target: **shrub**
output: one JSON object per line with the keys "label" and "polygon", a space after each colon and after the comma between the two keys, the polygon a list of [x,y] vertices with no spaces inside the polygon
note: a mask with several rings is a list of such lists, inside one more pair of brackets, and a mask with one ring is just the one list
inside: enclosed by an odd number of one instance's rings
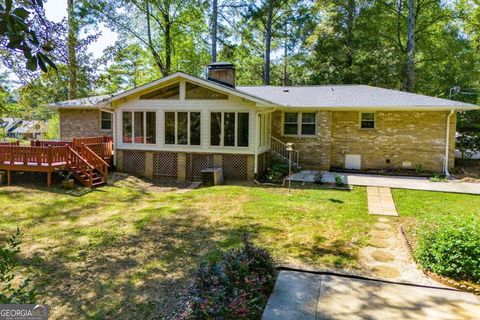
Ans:
{"label": "shrub", "polygon": [[313,183],[314,182],[316,184],[322,184],[323,182],[323,174],[320,170],[319,172],[315,174],[314,179]]}
{"label": "shrub", "polygon": [[259,319],[274,283],[275,271],[273,260],[267,251],[252,244],[245,236],[243,240],[244,247],[240,249],[234,249],[227,252],[216,262],[212,262],[201,266],[197,272],[192,294],[194,298],[190,306],[190,314],[185,317],[199,319]]}
{"label": "shrub", "polygon": [[21,281],[16,278],[15,271],[19,264],[17,255],[21,252],[19,248],[20,243],[19,239],[21,235],[20,231],[18,228],[17,231],[9,240],[7,245],[0,247],[0,304],[31,304],[35,303],[35,298],[36,294],[35,290],[30,287],[30,279],[26,278]]}
{"label": "shrub", "polygon": [[416,257],[419,262],[424,268],[440,275],[462,280],[467,280],[480,283],[480,223],[471,220],[455,221],[443,222],[432,229],[427,225],[424,231],[420,231],[416,253]]}
{"label": "shrub", "polygon": [[344,178],[344,176],[339,174],[336,174],[335,177],[335,182],[336,186],[337,186],[341,187],[345,185]]}

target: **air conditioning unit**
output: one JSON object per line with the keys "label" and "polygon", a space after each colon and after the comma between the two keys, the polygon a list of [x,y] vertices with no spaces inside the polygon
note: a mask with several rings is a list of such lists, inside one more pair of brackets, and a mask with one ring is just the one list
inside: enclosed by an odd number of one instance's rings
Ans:
{"label": "air conditioning unit", "polygon": [[202,180],[202,184],[205,186],[209,186],[220,185],[224,183],[223,170],[222,168],[208,168],[201,171]]}

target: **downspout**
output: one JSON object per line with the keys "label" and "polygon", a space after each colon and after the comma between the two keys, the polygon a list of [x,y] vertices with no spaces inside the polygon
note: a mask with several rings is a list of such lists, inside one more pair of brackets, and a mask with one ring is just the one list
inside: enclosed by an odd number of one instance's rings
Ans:
{"label": "downspout", "polygon": [[451,117],[454,113],[454,110],[451,110],[447,117],[446,128],[445,147],[445,151],[444,168],[444,172],[446,177],[450,177],[449,166],[449,159],[450,131],[450,121]]}

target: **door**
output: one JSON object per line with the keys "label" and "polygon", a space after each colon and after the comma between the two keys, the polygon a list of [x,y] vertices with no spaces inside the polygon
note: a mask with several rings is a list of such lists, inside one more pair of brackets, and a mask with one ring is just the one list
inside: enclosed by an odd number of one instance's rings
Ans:
{"label": "door", "polygon": [[345,169],[361,170],[361,155],[349,154],[348,153],[345,157]]}

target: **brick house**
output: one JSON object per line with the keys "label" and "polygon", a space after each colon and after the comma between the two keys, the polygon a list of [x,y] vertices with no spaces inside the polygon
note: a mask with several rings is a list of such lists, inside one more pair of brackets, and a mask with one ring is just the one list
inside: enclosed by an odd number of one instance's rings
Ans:
{"label": "brick house", "polygon": [[87,98],[56,103],[60,116],[60,132],[62,140],[85,136],[113,135],[117,170],[152,178],[168,180],[191,180],[199,177],[201,170],[208,167],[223,167],[225,176],[232,179],[250,179],[265,170],[271,155],[286,157],[286,142],[294,143],[293,160],[303,168],[327,170],[337,168],[360,170],[390,168],[421,168],[425,170],[448,173],[454,162],[456,115],[457,111],[479,109],[474,105],[416,94],[360,85],[340,85],[285,87],[265,86],[235,87],[235,67],[228,63],[217,63],[209,66],[208,79],[202,79],[180,72],[116,95]]}

